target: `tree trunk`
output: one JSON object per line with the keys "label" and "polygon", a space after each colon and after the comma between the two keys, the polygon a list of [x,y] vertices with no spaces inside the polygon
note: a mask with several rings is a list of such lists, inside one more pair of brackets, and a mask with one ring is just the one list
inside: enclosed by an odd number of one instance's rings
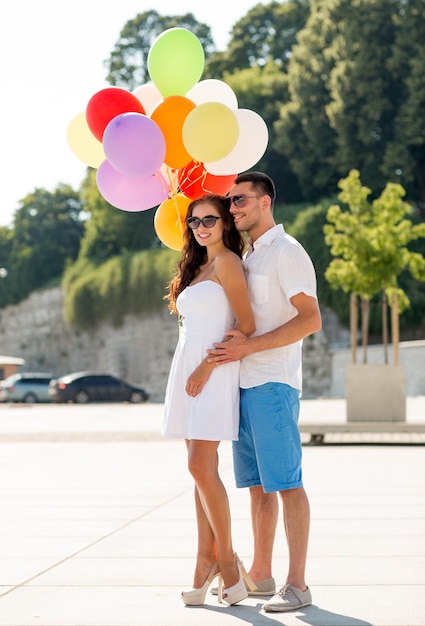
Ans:
{"label": "tree trunk", "polygon": [[368,298],[361,297],[362,321],[362,337],[363,359],[363,363],[366,364],[367,362],[367,350],[368,340],[369,318],[369,314],[370,302]]}
{"label": "tree trunk", "polygon": [[350,339],[352,359],[352,364],[356,364],[357,360],[357,343],[358,321],[358,306],[357,297],[354,293],[350,293]]}
{"label": "tree trunk", "polygon": [[394,360],[394,365],[399,365],[399,325],[398,302],[398,294],[394,292],[392,300],[392,308],[391,312],[392,318],[391,318],[393,350]]}
{"label": "tree trunk", "polygon": [[384,363],[388,365],[388,317],[387,313],[388,305],[387,297],[385,291],[383,291],[382,296],[382,335],[383,339],[384,359]]}

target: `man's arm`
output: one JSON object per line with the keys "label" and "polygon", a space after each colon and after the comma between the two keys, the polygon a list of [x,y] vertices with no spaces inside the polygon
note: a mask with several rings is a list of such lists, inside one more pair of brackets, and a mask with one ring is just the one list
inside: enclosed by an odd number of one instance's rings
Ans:
{"label": "man's arm", "polygon": [[208,362],[214,362],[220,364],[239,360],[251,354],[274,348],[286,346],[296,342],[319,330],[321,326],[321,316],[317,300],[313,297],[309,296],[302,292],[289,299],[297,311],[297,315],[289,321],[273,330],[258,336],[247,337],[235,329],[230,331],[226,334],[232,338],[228,341],[214,344],[215,348],[208,350]]}

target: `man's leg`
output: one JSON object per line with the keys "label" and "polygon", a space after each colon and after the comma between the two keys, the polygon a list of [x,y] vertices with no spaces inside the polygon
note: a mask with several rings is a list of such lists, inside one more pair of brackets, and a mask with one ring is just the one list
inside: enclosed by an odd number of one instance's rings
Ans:
{"label": "man's leg", "polygon": [[276,493],[264,493],[262,486],[250,487],[252,525],[254,541],[254,557],[249,573],[251,577],[255,581],[261,581],[272,577],[272,555],[278,516],[279,503]]}
{"label": "man's leg", "polygon": [[289,554],[289,565],[286,583],[274,597],[262,606],[265,611],[277,612],[297,610],[312,604],[312,598],[310,590],[305,583],[305,574],[310,518],[308,498],[303,488],[296,488],[280,492],[283,502],[285,531],[287,539]]}
{"label": "man's leg", "polygon": [[304,488],[298,488],[280,492],[282,496],[285,531],[288,545],[289,557],[289,567],[286,583],[291,585],[302,591],[306,591],[305,576],[310,520],[310,512],[308,499]]}

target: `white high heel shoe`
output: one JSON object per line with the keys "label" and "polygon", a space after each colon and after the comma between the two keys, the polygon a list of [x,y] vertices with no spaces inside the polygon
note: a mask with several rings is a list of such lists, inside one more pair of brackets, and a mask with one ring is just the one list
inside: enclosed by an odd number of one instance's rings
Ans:
{"label": "white high heel shoe", "polygon": [[224,602],[229,605],[233,605],[248,597],[248,591],[245,584],[241,563],[237,555],[236,555],[236,564],[238,568],[239,578],[238,582],[234,585],[228,588],[226,588],[221,592],[219,587],[219,593],[218,602]]}
{"label": "white high heel shoe", "polygon": [[189,591],[184,591],[180,594],[185,605],[192,606],[198,606],[203,605],[205,601],[205,597],[209,587],[215,578],[219,575],[219,595],[221,595],[222,583],[220,573],[218,570],[218,565],[216,562],[211,569],[204,584],[201,588],[196,588]]}

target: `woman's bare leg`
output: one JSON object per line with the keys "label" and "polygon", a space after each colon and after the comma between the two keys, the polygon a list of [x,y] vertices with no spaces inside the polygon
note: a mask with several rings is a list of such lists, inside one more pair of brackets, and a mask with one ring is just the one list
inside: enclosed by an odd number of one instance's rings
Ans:
{"label": "woman's bare leg", "polygon": [[214,563],[218,562],[217,548],[213,531],[201,503],[199,493],[195,484],[194,492],[195,506],[197,526],[198,538],[197,561],[194,576],[193,587],[198,588],[202,586]]}
{"label": "woman's bare leg", "polygon": [[[235,560],[231,535],[231,526],[230,511],[227,493],[218,472],[218,457],[217,453],[219,442],[199,440],[189,440],[188,445],[188,467],[195,481],[197,497],[195,495],[195,502],[198,525],[198,561],[197,567],[199,574],[195,576],[198,587],[202,585],[214,562],[210,557],[215,553],[226,589],[238,581],[239,575]],[[203,580],[198,580],[201,576],[201,569],[205,570]],[[209,569],[206,567],[209,554]],[[211,532],[215,542],[211,542]],[[199,558],[202,553],[203,559]],[[203,515],[199,509],[203,510]]]}

